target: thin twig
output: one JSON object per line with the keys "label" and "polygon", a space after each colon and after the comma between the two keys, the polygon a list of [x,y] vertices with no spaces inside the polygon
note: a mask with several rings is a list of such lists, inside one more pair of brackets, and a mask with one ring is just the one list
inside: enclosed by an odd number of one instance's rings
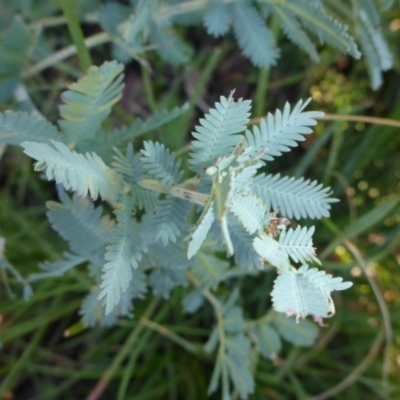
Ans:
{"label": "thin twig", "polygon": [[350,386],[360,377],[364,370],[366,370],[373,360],[377,357],[384,338],[384,332],[382,328],[378,334],[366,357],[362,361],[346,378],[337,385],[328,390],[316,396],[305,399],[308,400],[325,400],[331,398],[338,398],[334,396],[337,396],[341,392]]}
{"label": "thin twig", "polygon": [[[26,78],[33,76],[42,71],[76,54],[77,50],[76,45],[70,45],[46,58],[40,62],[28,68],[22,72],[21,77]],[[84,43],[88,49],[96,46],[102,44],[109,42],[111,39],[109,33],[103,32],[85,39]]]}
{"label": "thin twig", "polygon": [[[315,117],[315,119],[320,120],[333,121],[337,120],[339,121],[360,122],[367,123],[375,125],[384,125],[389,126],[396,127],[400,128],[400,121],[386,118],[382,118],[366,116],[362,115],[351,115],[329,114],[325,114],[320,117]],[[263,117],[262,118],[253,118],[249,121],[249,125],[251,125],[259,123]]]}
{"label": "thin twig", "polygon": [[341,121],[360,122],[367,123],[377,125],[383,125],[396,127],[400,128],[400,121],[391,119],[374,117],[367,116],[361,115],[350,115],[328,114],[325,113],[323,117],[318,117],[315,119],[324,120],[337,120]]}
{"label": "thin twig", "polygon": [[142,187],[146,189],[155,191],[159,193],[163,193],[172,195],[179,198],[184,199],[198,205],[203,206],[207,203],[210,197],[209,195],[203,194],[183,187],[177,186],[173,186],[169,188],[155,180],[146,179],[142,179],[137,183]]}

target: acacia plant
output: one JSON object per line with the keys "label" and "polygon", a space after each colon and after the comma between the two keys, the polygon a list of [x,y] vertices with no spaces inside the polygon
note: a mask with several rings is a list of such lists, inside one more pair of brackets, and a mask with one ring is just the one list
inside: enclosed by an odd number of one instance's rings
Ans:
{"label": "acacia plant", "polygon": [[[111,325],[119,317],[131,317],[134,305],[150,290],[157,296],[168,297],[176,286],[188,286],[184,306],[187,312],[194,314],[206,298],[214,309],[217,323],[205,347],[210,353],[218,347],[215,369],[209,392],[216,390],[220,379],[225,396],[229,393],[228,377],[244,399],[252,392],[253,384],[248,357],[250,347],[255,346],[268,358],[278,353],[280,346],[279,333],[291,340],[284,327],[287,323],[282,315],[295,316],[295,323],[302,323],[306,336],[314,337],[316,332],[312,324],[303,321],[308,314],[319,324],[335,312],[331,291],[347,289],[351,284],[308,265],[319,262],[312,244],[313,227],[289,227],[293,219],[329,217],[330,204],[336,200],[329,197],[329,189],[308,180],[269,175],[258,171],[277,157],[297,146],[312,129],[322,112],[304,111],[308,103],[300,101],[292,108],[287,104],[252,127],[248,127],[252,102],[248,100],[221,97],[194,129],[187,167],[193,176],[185,178],[181,160],[160,142],[144,141],[142,149],[135,149],[132,143],[136,138],[185,112],[185,108],[157,113],[145,121],[138,119],[131,125],[105,132],[101,127],[123,90],[123,66],[114,61],[89,69],[88,74],[63,93],[58,128],[47,121],[22,113],[7,112],[1,116],[0,126],[9,133],[9,140],[22,146],[26,154],[36,160],[34,168],[59,185],[60,202],[48,201],[48,217],[52,226],[70,245],[62,260],[44,263],[40,266],[44,271],[30,276],[29,282],[51,276],[60,276],[85,263],[94,285],[83,302],[80,312],[84,326]],[[276,269],[277,275],[272,292],[273,310],[258,321],[245,321],[238,300],[241,286],[232,284],[237,277],[272,268]],[[230,295],[220,295],[222,285],[232,287]],[[112,213],[92,203],[99,198]],[[222,259],[216,254],[222,251],[233,259]]]}

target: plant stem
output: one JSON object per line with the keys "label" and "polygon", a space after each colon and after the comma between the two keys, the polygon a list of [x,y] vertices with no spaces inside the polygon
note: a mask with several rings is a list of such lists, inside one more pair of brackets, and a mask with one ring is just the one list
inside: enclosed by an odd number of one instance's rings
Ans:
{"label": "plant stem", "polygon": [[[77,47],[74,45],[70,45],[46,58],[40,62],[27,69],[22,72],[21,77],[26,78],[33,76],[42,71],[56,64],[61,61],[66,59],[77,53]],[[111,39],[108,33],[104,32],[100,33],[92,36],[84,40],[85,45],[87,48],[91,48],[101,44],[108,43]]]}
{"label": "plant stem", "polygon": [[194,191],[178,186],[173,186],[168,188],[162,184],[155,180],[145,179],[138,181],[138,183],[140,186],[146,189],[155,191],[160,193],[169,194],[179,198],[184,199],[196,204],[203,206],[206,204],[209,199],[209,195],[204,194]]}
{"label": "plant stem", "polygon": [[[38,20],[27,25],[31,29],[38,29],[42,30],[47,28],[56,27],[61,25],[65,25],[67,22],[66,17],[62,15],[58,15],[60,16],[46,17]],[[85,23],[89,23],[93,24],[98,22],[97,13],[89,13],[91,14],[86,14],[81,18]]]}
{"label": "plant stem", "polygon": [[93,64],[90,54],[84,40],[84,37],[77,17],[75,11],[73,0],[61,0],[60,3],[67,21],[69,31],[73,41],[77,49],[77,53],[81,66],[82,70],[85,71]]}
{"label": "plant stem", "polygon": [[166,337],[177,344],[182,347],[189,352],[196,355],[199,355],[199,347],[195,345],[184,339],[167,328],[155,322],[143,317],[141,320],[142,323],[151,329]]}
{"label": "plant stem", "polygon": [[207,289],[202,288],[196,277],[192,274],[191,273],[187,273],[186,275],[189,281],[197,288],[201,291],[204,296],[212,305],[217,315],[217,319],[222,321],[222,306],[219,300]]}
{"label": "plant stem", "polygon": [[[400,121],[392,119],[384,118],[373,117],[361,115],[351,115],[329,114],[325,113],[322,117],[318,117],[314,118],[318,120],[335,121],[363,122],[375,125],[383,125],[395,127],[400,128]],[[252,118],[249,122],[250,125],[259,123],[261,119],[260,117],[256,118]]]}
{"label": "plant stem", "polygon": [[141,65],[141,73],[143,80],[146,98],[148,105],[153,113],[157,111],[158,107],[157,108],[157,103],[155,99],[153,87],[152,83],[149,69],[147,68],[143,65]]}
{"label": "plant stem", "polygon": [[361,122],[368,123],[376,125],[382,125],[391,126],[395,127],[400,128],[400,121],[386,118],[382,118],[360,115],[350,115],[328,114],[325,113],[323,117],[318,117],[315,119],[331,121],[337,120],[342,121]]}
{"label": "plant stem", "polygon": [[270,74],[270,69],[260,69],[258,77],[256,91],[254,99],[254,105],[255,103],[254,112],[254,117],[263,117],[266,107],[266,99]]}

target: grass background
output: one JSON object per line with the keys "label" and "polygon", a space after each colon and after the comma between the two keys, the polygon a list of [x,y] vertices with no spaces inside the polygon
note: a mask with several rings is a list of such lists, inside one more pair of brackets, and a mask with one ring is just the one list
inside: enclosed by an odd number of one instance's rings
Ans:
{"label": "grass background", "polygon": [[[336,295],[337,314],[321,332],[316,344],[308,349],[287,346],[274,363],[262,359],[254,360],[256,383],[255,399],[400,399],[400,215],[399,211],[400,151],[399,125],[389,126],[390,121],[400,121],[400,94],[399,53],[395,54],[395,68],[385,75],[385,83],[379,91],[371,92],[364,62],[356,62],[328,48],[321,48],[321,63],[316,65],[292,45],[281,38],[282,55],[277,67],[270,70],[257,70],[245,60],[230,39],[212,40],[199,27],[181,31],[197,48],[190,64],[178,68],[166,66],[153,52],[146,55],[153,72],[134,62],[127,65],[125,94],[110,122],[115,125],[132,122],[134,116],[147,117],[152,111],[177,106],[189,100],[190,111],[180,119],[151,134],[148,138],[161,139],[174,150],[184,149],[190,139],[189,133],[195,122],[221,95],[227,95],[235,87],[237,96],[253,99],[254,118],[301,98],[313,97],[312,108],[326,111],[329,115],[318,124],[314,135],[293,151],[276,160],[269,171],[315,179],[333,187],[333,195],[342,201],[333,205],[330,219],[317,222],[314,240],[324,268],[355,283],[351,289]],[[135,307],[135,320],[121,320],[114,328],[79,331],[78,309],[91,282],[82,266],[61,277],[34,283],[34,296],[27,302],[22,299],[22,289],[16,278],[4,269],[0,269],[0,336],[3,347],[0,352],[0,400],[89,399],[205,399],[214,359],[194,354],[193,350],[206,341],[214,317],[209,309],[193,316],[184,315],[180,306],[185,290],[175,290],[168,302],[149,296]],[[45,201],[56,198],[53,184],[43,181],[32,169],[32,163],[18,148],[2,147],[0,164],[0,236],[6,239],[5,255],[23,278],[36,271],[38,263],[46,259],[57,260],[64,249],[64,244],[50,228],[45,216]],[[91,60],[96,64],[110,58],[110,47],[103,46],[89,52],[84,46],[79,46],[78,54],[26,78],[23,82],[31,101],[21,104],[13,102],[0,105],[1,110],[35,107],[53,122],[58,118],[59,95]],[[271,304],[265,288],[271,286],[272,276],[266,273],[263,279],[247,278],[243,283],[243,301],[254,317],[263,314]],[[65,21],[46,32],[55,49],[69,44],[68,23],[78,45],[95,27],[83,24],[82,36],[68,0],[64,9]],[[385,16],[390,44],[395,51],[399,48],[399,11],[395,9]],[[39,9],[29,9],[25,17],[33,21],[41,17]],[[360,121],[352,122],[346,116],[361,115]]]}

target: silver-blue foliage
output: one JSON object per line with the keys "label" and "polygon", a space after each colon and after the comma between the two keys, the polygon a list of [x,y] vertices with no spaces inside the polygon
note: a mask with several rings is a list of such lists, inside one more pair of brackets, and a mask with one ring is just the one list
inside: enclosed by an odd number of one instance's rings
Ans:
{"label": "silver-blue foliage", "polygon": [[104,200],[115,200],[119,197],[119,193],[122,183],[121,177],[115,171],[108,167],[98,155],[94,153],[81,154],[71,150],[61,142],[51,141],[51,145],[44,143],[26,141],[21,144],[25,153],[36,160],[35,167],[35,171],[40,171],[45,170],[46,176],[48,180],[54,179],[56,182],[62,184],[66,190],[72,190],[85,197],[88,193],[94,201],[100,196]]}
{"label": "silver-blue foliage", "polygon": [[123,81],[123,66],[113,61],[102,65],[101,67],[92,66],[81,80],[69,86],[69,90],[63,93],[62,99],[65,104],[60,106],[60,115],[64,118],[58,122],[67,137],[72,141],[80,141],[93,138],[99,130],[102,123],[110,114],[112,106],[121,99],[124,86]]}
{"label": "silver-blue foliage", "polygon": [[184,172],[180,170],[181,162],[180,160],[175,161],[175,155],[165,148],[163,144],[145,141],[143,144],[144,148],[141,152],[143,156],[141,160],[144,166],[143,167],[146,173],[149,177],[157,180],[168,188],[179,182]]}
{"label": "silver-blue foliage", "polygon": [[184,200],[172,196],[168,196],[164,199],[160,200],[152,211],[144,215],[142,219],[143,227],[143,234],[146,238],[147,242],[152,243],[160,240],[165,247],[170,241],[176,242],[178,238],[182,236],[182,232],[187,232],[188,230],[187,217],[190,210],[190,203]]}
{"label": "silver-blue foliage", "polygon": [[[251,107],[249,100],[222,97],[196,125],[188,157],[184,162],[159,142],[145,141],[139,151],[129,142],[143,132],[181,115],[182,109],[159,113],[145,122],[141,121],[127,128],[112,132],[108,143],[115,143],[117,148],[105,150],[94,138],[110,135],[99,127],[121,92],[121,66],[114,62],[89,70],[88,75],[69,88],[68,103],[61,126],[68,133],[62,136],[54,126],[23,114],[0,114],[0,133],[12,132],[10,143],[20,144],[28,155],[34,159],[36,171],[44,171],[48,180],[54,180],[64,188],[59,190],[60,202],[48,202],[48,217],[53,227],[70,245],[62,260],[40,264],[42,272],[32,275],[30,281],[67,274],[71,269],[86,265],[93,284],[80,310],[84,326],[110,326],[121,317],[133,317],[133,304],[148,293],[168,299],[175,288],[191,286],[183,303],[185,312],[194,312],[207,301],[216,314],[216,324],[205,347],[208,352],[217,351],[216,362],[209,388],[210,394],[221,387],[224,399],[235,389],[244,400],[254,389],[249,353],[253,348],[266,358],[276,358],[281,346],[281,337],[299,345],[308,346],[315,340],[316,326],[300,321],[310,314],[318,324],[335,312],[331,291],[346,289],[352,285],[315,268],[309,268],[308,263],[319,263],[312,241],[314,227],[287,228],[291,219],[328,217],[331,199],[329,190],[314,182],[258,172],[266,163],[297,146],[312,129],[321,113],[303,111],[308,103],[300,101],[293,109],[287,103],[283,110],[270,114],[251,130],[247,128]],[[244,311],[239,304],[238,277],[259,275],[274,269],[278,272],[271,295],[274,309],[257,321],[246,321]],[[91,201],[98,199],[114,210],[115,219]],[[92,84],[103,74],[108,78],[97,92]],[[294,326],[301,330],[300,338],[293,333]],[[296,317],[288,322],[284,314]],[[221,257],[224,250],[232,258]],[[71,198],[64,190],[75,192]],[[181,166],[188,162],[187,172]],[[89,108],[79,106],[86,101]],[[128,142],[125,152],[122,145]]]}
{"label": "silver-blue foliage", "polygon": [[59,133],[58,129],[52,124],[36,115],[30,115],[24,112],[20,112],[16,113],[11,111],[6,111],[0,115],[0,143],[14,145],[20,145],[22,142],[32,140],[50,144],[51,140],[62,140],[62,136]]}
{"label": "silver-blue foliage", "polygon": [[204,15],[204,24],[206,28],[208,33],[216,37],[221,36],[227,33],[230,27],[231,20],[231,16],[227,11],[225,6],[220,2],[216,0],[211,2]]}
{"label": "silver-blue foliage", "polygon": [[236,38],[242,51],[251,61],[255,65],[259,67],[268,68],[275,64],[280,53],[275,44],[275,40],[273,34],[266,25],[263,18],[253,6],[248,2],[234,2],[231,7],[231,12],[235,22],[233,26]]}
{"label": "silver-blue foliage", "polygon": [[63,239],[69,242],[69,246],[72,252],[77,254],[90,256],[100,248],[104,247],[108,243],[110,236],[110,231],[113,226],[113,222],[107,214],[103,215],[103,208],[100,206],[95,208],[88,198],[74,195],[72,199],[63,191],[59,190],[59,196],[61,203],[51,201],[47,202],[48,211],[47,216],[54,230],[56,230]]}
{"label": "silver-blue foliage", "polygon": [[238,134],[244,130],[249,120],[250,112],[250,100],[235,102],[232,94],[229,98],[221,97],[220,102],[215,103],[215,108],[211,109],[200,121],[200,126],[196,126],[195,131],[191,133],[196,140],[192,142],[190,155],[191,159],[190,162],[192,170],[199,173],[204,173],[204,169],[210,167],[218,157],[231,153],[242,137]]}
{"label": "silver-blue foliage", "polygon": [[314,218],[329,217],[330,203],[339,201],[337,199],[329,198],[330,193],[329,188],[323,188],[323,186],[315,181],[304,180],[304,178],[296,179],[292,177],[285,177],[281,178],[279,174],[271,175],[260,174],[254,178],[252,186],[255,193],[268,205],[269,209],[275,209],[279,208],[279,213],[286,217],[298,219],[307,218]]}
{"label": "silver-blue foliage", "polygon": [[297,103],[292,111],[289,102],[285,104],[283,112],[277,110],[274,115],[269,112],[266,119],[261,119],[259,126],[254,126],[252,131],[246,129],[246,139],[249,145],[253,147],[255,153],[261,149],[265,150],[260,158],[269,161],[285,152],[290,151],[290,148],[297,146],[297,142],[305,140],[304,135],[312,133],[311,127],[316,125],[315,118],[321,117],[324,114],[320,112],[302,112],[309,103],[311,99],[309,99],[305,102],[301,101]]}
{"label": "silver-blue foliage", "polygon": [[140,231],[138,225],[131,219],[132,209],[130,201],[126,201],[122,210],[116,210],[117,220],[117,225],[111,233],[110,245],[106,248],[106,252],[104,257],[106,261],[103,268],[103,279],[100,287],[101,291],[98,297],[99,300],[103,300],[105,307],[105,314],[109,314],[119,304],[121,297],[127,289],[131,281],[136,283],[137,295],[145,292],[145,284],[140,282],[141,280],[140,273],[134,271],[138,269],[140,260],[142,259],[142,253],[146,251],[146,246],[140,235]]}

